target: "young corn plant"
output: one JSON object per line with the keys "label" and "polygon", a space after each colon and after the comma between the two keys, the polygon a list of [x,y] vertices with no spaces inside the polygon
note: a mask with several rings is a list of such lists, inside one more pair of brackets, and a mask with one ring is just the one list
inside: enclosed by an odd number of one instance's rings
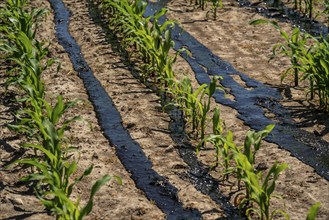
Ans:
{"label": "young corn plant", "polygon": [[253,131],[248,131],[244,142],[243,153],[247,158],[250,164],[253,165],[255,164],[255,156],[261,145],[261,141],[272,131],[275,126],[276,125],[272,124],[267,126],[262,130],[257,132]]}
{"label": "young corn plant", "polygon": [[[241,153],[245,155],[250,165],[255,166],[256,163],[255,156],[261,145],[261,141],[273,130],[274,126],[275,125],[268,125],[262,130],[257,132],[255,131],[248,131],[243,146],[238,148],[234,148],[236,154],[240,154]],[[243,170],[238,166],[237,165],[236,174],[238,178],[238,187],[240,190],[240,184],[243,174]]]}
{"label": "young corn plant", "polygon": [[5,4],[0,8],[0,12],[2,21],[5,25],[0,28],[0,32],[4,31],[5,32],[9,32],[14,34],[20,31],[24,32],[31,40],[35,38],[38,22],[41,19],[47,14],[49,13],[48,9],[44,8],[34,8],[28,11],[26,9],[29,1],[25,0],[7,0]]}
{"label": "young corn plant", "polygon": [[199,111],[202,107],[201,108],[202,103],[199,100],[199,95],[203,97],[202,92],[207,86],[208,85],[204,84],[200,86],[194,91],[192,86],[191,81],[188,77],[184,77],[181,81],[177,81],[175,88],[170,92],[175,95],[174,96],[174,100],[181,109],[183,110],[185,119],[186,119],[187,123],[192,125],[192,133],[196,132],[199,128],[200,122]]}
{"label": "young corn plant", "polygon": [[[106,9],[110,7],[116,12],[110,20],[110,24],[119,34],[122,38],[121,42],[124,48],[130,48],[133,44],[142,57],[144,64],[142,65],[144,72],[142,76],[145,80],[151,76],[155,76],[155,83],[167,83],[166,79],[169,77],[173,77],[171,66],[175,59],[169,56],[170,49],[173,48],[173,42],[171,39],[171,34],[170,29],[175,25],[173,21],[169,20],[160,25],[158,21],[160,17],[164,15],[167,11],[167,9],[162,9],[153,15],[145,18],[143,16],[147,4],[142,0],[131,3],[128,1],[105,1],[103,8]],[[150,25],[151,20],[154,22]]]}
{"label": "young corn plant", "polygon": [[319,210],[321,206],[320,202],[318,202],[316,203],[310,207],[310,208],[307,215],[306,220],[315,220]]}
{"label": "young corn plant", "polygon": [[219,166],[223,168],[223,180],[228,180],[229,174],[234,173],[236,169],[232,164],[234,157],[235,153],[239,150],[235,144],[234,143],[234,136],[232,132],[228,131],[225,137],[223,134],[213,134],[209,135],[202,141],[200,141],[204,143],[199,143],[197,150],[197,154],[201,148],[202,144],[211,143],[213,147],[214,145],[215,151],[215,161],[214,165],[215,167]]}
{"label": "young corn plant", "polygon": [[[36,194],[45,207],[56,215],[58,219],[81,219],[91,211],[94,195],[101,185],[105,184],[111,177],[106,175],[100,180],[96,182],[93,188],[87,205],[80,210],[79,207],[79,199],[75,202],[71,201],[70,198],[74,185],[82,180],[86,176],[90,174],[92,170],[92,166],[86,169],[83,174],[72,182],[70,177],[74,174],[77,169],[77,161],[70,161],[68,153],[73,147],[65,149],[63,145],[63,139],[64,131],[68,129],[71,122],[80,119],[79,116],[63,121],[60,127],[58,124],[61,117],[67,109],[73,106],[75,102],[64,103],[62,97],[58,96],[56,105],[53,108],[47,101],[43,100],[46,111],[46,115],[31,110],[27,112],[33,121],[34,129],[38,130],[37,142],[30,144],[24,144],[23,147],[30,148],[41,153],[44,157],[37,157],[17,160],[15,163],[29,165],[37,168],[39,172],[30,174],[21,180],[26,181],[37,181],[36,190]],[[37,100],[32,100],[33,105],[38,105]],[[115,177],[119,182],[121,178]]]}
{"label": "young corn plant", "polygon": [[[221,77],[216,76],[214,77],[213,77],[210,83],[207,87],[204,92],[207,96],[207,97],[204,101],[203,99],[203,103],[201,106],[200,112],[201,118],[200,122],[201,121],[200,125],[201,129],[201,133],[200,137],[202,141],[205,137],[205,133],[207,121],[207,115],[210,110],[211,99],[217,88],[222,88],[217,85],[219,78]],[[200,98],[200,102],[203,97],[205,95],[201,94],[203,95]]]}
{"label": "young corn plant", "polygon": [[289,36],[287,32],[283,31],[281,27],[275,22],[261,19],[255,20],[249,23],[253,25],[264,24],[270,24],[274,26],[279,31],[281,36],[286,42],[277,44],[272,48],[273,54],[270,59],[271,61],[277,54],[281,54],[290,58],[291,66],[283,73],[281,77],[281,82],[285,79],[287,75],[292,73],[294,76],[294,85],[297,87],[299,84],[299,77],[300,59],[303,53],[304,48],[306,47],[307,41],[310,37],[308,34],[301,33],[299,28],[295,27],[293,30],[291,35]]}
{"label": "young corn plant", "polygon": [[183,110],[184,114],[187,124],[191,124],[191,133],[195,133],[196,140],[199,136],[199,131],[202,141],[205,137],[205,131],[208,118],[208,114],[210,110],[210,100],[216,89],[221,88],[217,85],[219,77],[213,77],[209,85],[205,84],[201,85],[194,91],[191,81],[188,77],[184,77],[181,81],[176,80],[172,80],[173,85],[172,90],[167,93],[173,94],[172,95],[175,103],[177,103],[178,107]]}
{"label": "young corn plant", "polygon": [[213,19],[216,20],[217,18],[217,11],[219,8],[223,8],[223,4],[222,0],[210,0],[211,4],[212,2],[211,9],[207,12],[206,16],[208,17],[208,15],[211,11],[213,15]]}
{"label": "young corn plant", "polygon": [[183,107],[183,111],[187,113],[185,115],[190,117],[190,120],[188,117],[187,122],[191,121],[192,125],[192,130],[193,134],[195,131],[196,135],[195,138],[197,139],[199,135],[199,131],[200,131],[202,125],[201,124],[203,119],[202,117],[204,112],[202,111],[203,109],[203,105],[202,101],[206,93],[207,84],[200,85],[194,92],[192,88],[191,93],[189,93],[185,94],[186,98],[185,106]]}
{"label": "young corn plant", "polygon": [[328,63],[329,53],[328,51],[329,47],[329,43],[326,38],[320,37],[320,40],[313,37],[314,45],[307,50],[304,50],[303,56],[301,58],[301,63],[304,64],[300,67],[301,71],[305,72],[303,79],[308,79],[311,84],[310,88],[311,100],[316,93],[319,98],[319,103],[320,107],[326,111],[329,111],[329,61]]}
{"label": "young corn plant", "polygon": [[[283,215],[286,219],[290,219],[287,213],[280,209],[278,209],[271,211],[270,208],[270,201],[276,185],[276,181],[280,173],[288,167],[288,165],[284,163],[280,164],[276,163],[272,165],[272,166],[266,174],[264,174],[261,172],[255,172],[253,165],[249,161],[246,155],[238,152],[235,156],[236,166],[242,171],[241,175],[241,179],[244,183],[246,188],[246,192],[245,197],[241,200],[240,207],[245,206],[246,210],[246,215],[250,218],[256,215],[259,219],[264,220],[269,220],[273,219],[278,215]],[[257,204],[257,207],[251,205]]]}
{"label": "young corn plant", "polygon": [[42,72],[45,70],[55,62],[53,59],[48,59],[48,61],[43,64],[43,59],[48,51],[47,48],[43,48],[39,42],[35,40],[31,41],[23,32],[19,32],[9,43],[0,44],[0,50],[7,52],[7,59],[16,64],[15,70],[17,75],[12,75],[6,83],[7,86],[12,85],[16,85],[25,93],[25,97],[21,98],[20,100],[27,108],[18,111],[15,115],[18,123],[15,125],[10,125],[9,127],[17,131],[25,133],[30,137],[34,135],[35,131],[31,127],[31,123],[33,120],[26,112],[31,110],[40,113],[43,105],[42,101],[45,96],[44,85],[41,79]]}

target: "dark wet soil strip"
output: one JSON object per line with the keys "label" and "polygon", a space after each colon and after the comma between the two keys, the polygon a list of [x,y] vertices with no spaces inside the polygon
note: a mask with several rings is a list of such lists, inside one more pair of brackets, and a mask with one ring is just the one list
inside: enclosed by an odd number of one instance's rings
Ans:
{"label": "dark wet soil strip", "polygon": [[126,129],[122,126],[120,113],[116,109],[111,99],[94,75],[82,55],[79,46],[68,31],[68,27],[70,14],[61,0],[49,0],[55,13],[56,27],[56,32],[59,42],[64,48],[69,55],[74,68],[79,74],[88,92],[90,100],[92,101],[96,111],[99,122],[105,134],[110,141],[116,148],[117,155],[131,176],[138,188],[144,191],[149,200],[154,201],[159,208],[167,215],[167,219],[201,219],[201,214],[199,211],[194,209],[188,210],[184,209],[179,201],[177,195],[178,190],[165,179],[152,169],[152,164],[147,158],[139,145],[133,141]]}
{"label": "dark wet soil strip", "polygon": [[251,9],[267,18],[271,18],[276,19],[282,22],[286,22],[298,27],[303,31],[307,32],[312,35],[317,36],[323,35],[324,36],[328,35],[328,27],[324,24],[315,20],[310,19],[306,16],[293,9],[285,6],[284,4],[274,5],[273,0],[267,0],[261,1],[257,3],[252,4],[247,0],[236,0],[241,7],[246,7]]}
{"label": "dark wet soil strip", "polygon": [[171,118],[170,128],[171,132],[171,136],[174,141],[179,145],[178,150],[180,155],[184,162],[188,164],[190,168],[186,176],[182,176],[181,178],[186,178],[190,180],[194,185],[196,189],[204,194],[209,195],[211,199],[221,206],[225,213],[226,217],[225,219],[237,219],[235,220],[246,219],[241,216],[238,209],[230,203],[229,198],[221,194],[220,187],[220,182],[212,177],[209,173],[209,167],[201,163],[198,159],[195,153],[195,148],[189,143],[184,140],[186,135],[184,129],[185,122],[184,121],[182,111],[174,108],[169,111],[168,112]]}
{"label": "dark wet soil strip", "polygon": [[[172,37],[175,42],[175,49],[177,50],[183,47],[188,48],[190,54],[183,54],[183,58],[187,60],[194,72],[197,80],[201,84],[205,83],[210,84],[210,76],[218,75],[222,77],[221,83],[224,87],[229,89],[230,95],[234,96],[234,101],[224,97],[223,92],[217,91],[214,95],[216,102],[229,106],[237,110],[239,114],[238,117],[254,130],[260,130],[269,124],[276,124],[275,128],[266,140],[277,144],[305,163],[313,167],[318,174],[329,180],[329,143],[320,139],[320,138],[297,127],[296,123],[294,123],[288,110],[283,107],[279,102],[282,98],[278,89],[272,88],[250,78],[244,74],[239,72],[230,64],[222,60],[180,27],[176,24],[172,32]],[[166,5],[169,0],[158,3],[150,3],[147,9],[146,16],[150,15]],[[272,121],[265,116],[265,108],[269,111],[276,115],[277,122]],[[246,87],[240,86],[232,77],[232,75],[239,75],[241,79],[245,82]]]}

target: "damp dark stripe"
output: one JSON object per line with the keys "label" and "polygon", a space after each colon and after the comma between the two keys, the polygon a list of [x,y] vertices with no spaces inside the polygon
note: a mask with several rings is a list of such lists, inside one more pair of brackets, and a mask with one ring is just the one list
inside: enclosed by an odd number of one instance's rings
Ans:
{"label": "damp dark stripe", "polygon": [[[282,2],[282,5],[275,6],[272,0],[265,0],[263,3],[269,7],[258,6],[260,2],[253,4],[247,0],[235,0],[239,3],[240,7],[244,7],[252,9],[255,12],[267,18],[275,19],[281,22],[286,22],[298,27],[302,30],[312,35],[317,36],[323,35],[324,36],[328,35],[328,26],[318,21],[311,19],[295,10],[286,6]],[[273,6],[272,8],[271,3]]]}
{"label": "damp dark stripe", "polygon": [[208,195],[211,199],[219,205],[224,212],[226,217],[222,219],[233,219],[237,220],[242,219],[246,219],[240,212],[237,207],[233,206],[230,202],[230,198],[223,195],[220,188],[220,182],[214,178],[209,174],[209,167],[199,161],[195,153],[195,147],[185,141],[186,135],[184,129],[185,124],[182,112],[175,108],[168,112],[171,118],[170,128],[171,132],[171,137],[179,146],[178,150],[181,157],[185,163],[189,165],[189,171],[180,177],[182,178],[186,178],[193,183],[196,189],[204,194]]}
{"label": "damp dark stripe", "polygon": [[157,206],[167,215],[167,219],[201,219],[201,213],[195,209],[184,209],[178,199],[177,192],[179,191],[165,179],[152,169],[152,163],[149,161],[139,145],[133,140],[128,132],[122,125],[121,117],[107,93],[93,74],[90,68],[86,62],[77,43],[69,33],[68,28],[70,13],[61,0],[49,0],[55,13],[56,27],[56,34],[60,44],[62,45],[68,54],[75,70],[78,72],[80,77],[83,81],[88,93],[89,97],[95,108],[99,122],[106,136],[115,147],[117,155],[135,182],[136,186],[145,193],[149,200],[154,201]]}
{"label": "damp dark stripe", "polygon": [[[236,98],[233,100],[227,99],[222,92],[218,91],[214,94],[215,102],[232,107],[238,111],[238,118],[242,120],[254,130],[260,130],[269,124],[276,124],[275,130],[265,139],[276,144],[289,151],[294,156],[306,164],[310,165],[321,176],[329,180],[329,143],[312,134],[297,127],[288,110],[283,107],[279,102],[282,98],[279,90],[265,85],[257,81],[234,69],[232,65],[214,54],[206,47],[176,24],[172,32],[172,37],[175,42],[175,49],[177,50],[183,47],[188,48],[190,54],[183,54],[183,58],[188,62],[195,74],[196,78],[200,84],[206,83],[210,84],[210,76],[217,75],[222,77],[221,83],[224,87],[229,89],[229,93]],[[165,6],[168,0],[157,3],[149,3],[145,16],[152,15],[156,11]],[[267,118],[264,114],[264,108],[276,115],[276,119],[280,122],[275,122]],[[246,88],[237,83],[232,77],[232,75],[239,75],[241,79],[246,83]],[[167,18],[164,16],[161,21],[162,22]]]}

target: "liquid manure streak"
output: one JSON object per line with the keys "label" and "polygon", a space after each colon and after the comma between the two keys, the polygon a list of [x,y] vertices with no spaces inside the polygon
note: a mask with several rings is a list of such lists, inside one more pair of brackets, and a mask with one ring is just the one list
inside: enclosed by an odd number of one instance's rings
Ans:
{"label": "liquid manure streak", "polygon": [[56,34],[59,42],[64,48],[68,54],[75,70],[83,81],[84,85],[87,90],[89,97],[93,104],[101,127],[105,135],[115,147],[117,155],[135,182],[136,186],[145,193],[149,200],[154,201],[159,208],[167,215],[167,219],[201,219],[201,214],[198,210],[192,209],[184,209],[182,205],[178,200],[178,190],[161,176],[152,169],[152,163],[149,161],[139,145],[133,140],[128,132],[122,125],[121,117],[119,113],[116,109],[111,99],[94,75],[82,55],[78,44],[68,32],[68,28],[70,13],[61,0],[49,0],[55,13],[56,29]]}
{"label": "liquid manure streak", "polygon": [[184,132],[184,120],[182,111],[176,108],[172,108],[168,113],[171,119],[170,125],[171,135],[172,138],[179,146],[178,150],[181,157],[185,163],[189,165],[189,169],[187,174],[187,178],[193,183],[196,189],[204,194],[208,195],[213,201],[220,205],[226,217],[222,219],[233,219],[237,220],[246,218],[242,217],[238,209],[230,203],[229,198],[221,194],[220,189],[220,185],[219,181],[213,178],[209,173],[209,168],[205,165],[200,162],[197,157],[195,153],[194,147],[184,141],[186,135]]}

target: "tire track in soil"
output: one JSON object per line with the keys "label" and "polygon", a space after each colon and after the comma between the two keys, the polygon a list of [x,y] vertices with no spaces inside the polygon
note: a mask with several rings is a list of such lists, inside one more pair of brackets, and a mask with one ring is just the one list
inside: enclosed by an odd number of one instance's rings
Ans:
{"label": "tire track in soil", "polygon": [[[275,128],[265,140],[274,143],[287,150],[294,156],[306,164],[311,166],[319,175],[329,181],[329,164],[328,160],[329,156],[328,142],[320,139],[316,136],[297,127],[296,123],[294,123],[288,110],[282,106],[279,102],[282,98],[280,93],[277,89],[267,86],[262,83],[250,78],[246,75],[234,69],[232,65],[214,54],[206,47],[187,32],[176,24],[172,32],[172,37],[175,42],[175,51],[183,47],[189,49],[190,55],[185,53],[183,57],[190,65],[195,74],[197,80],[199,84],[210,83],[210,76],[218,75],[224,78],[220,81],[224,87],[229,89],[229,94],[234,96],[234,101],[224,97],[223,92],[217,91],[213,96],[216,102],[230,107],[236,109],[239,113],[238,118],[244,121],[251,129],[260,130],[269,124],[276,124]],[[162,2],[150,2],[147,8],[146,16],[150,15],[165,6],[169,1],[167,0]],[[279,122],[276,123],[265,116],[265,109],[273,113]],[[246,86],[242,86],[232,78],[237,74],[244,82]],[[161,22],[168,18],[164,16]]]}
{"label": "tire track in soil", "polygon": [[61,0],[50,0],[51,5],[55,13],[56,27],[56,34],[60,43],[68,53],[74,68],[78,72],[81,79],[82,79],[87,90],[91,101],[92,101],[99,119],[102,128],[106,136],[116,148],[117,155],[120,159],[126,168],[131,173],[136,185],[139,189],[143,190],[149,199],[155,202],[158,207],[167,215],[167,219],[198,219],[202,216],[199,211],[195,209],[184,209],[177,196],[178,190],[163,177],[152,169],[152,164],[145,155],[138,144],[132,139],[127,131],[122,125],[122,121],[119,113],[116,109],[112,100],[93,74],[90,68],[82,56],[79,46],[68,32],[68,26],[70,14]]}

